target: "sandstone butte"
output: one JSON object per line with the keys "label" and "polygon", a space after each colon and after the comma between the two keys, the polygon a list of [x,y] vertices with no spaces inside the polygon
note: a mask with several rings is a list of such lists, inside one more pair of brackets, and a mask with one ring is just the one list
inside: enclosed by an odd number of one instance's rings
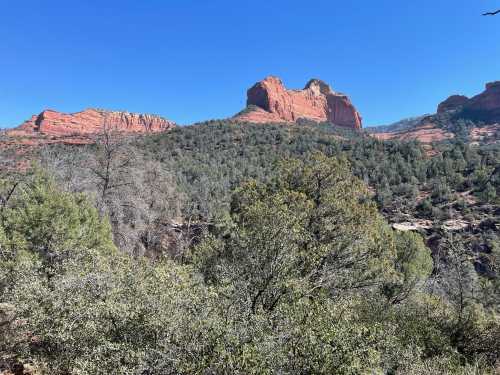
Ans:
{"label": "sandstone butte", "polygon": [[302,90],[293,90],[287,89],[279,78],[270,76],[251,87],[247,92],[247,109],[234,116],[233,120],[257,123],[276,122],[292,123],[300,119],[306,119],[319,122],[330,122],[336,125],[360,130],[362,126],[362,118],[347,96],[333,91],[330,86],[318,79],[311,79]]}
{"label": "sandstone butte", "polygon": [[106,127],[110,129],[125,133],[142,133],[166,131],[175,126],[175,123],[156,115],[129,113],[130,112],[109,111],[97,109],[87,109],[80,112],[69,114],[59,112],[51,110],[45,110],[38,115],[34,115],[28,120],[16,128],[7,132],[8,136],[37,136],[42,135],[54,137],[80,137],[91,136],[100,133]]}

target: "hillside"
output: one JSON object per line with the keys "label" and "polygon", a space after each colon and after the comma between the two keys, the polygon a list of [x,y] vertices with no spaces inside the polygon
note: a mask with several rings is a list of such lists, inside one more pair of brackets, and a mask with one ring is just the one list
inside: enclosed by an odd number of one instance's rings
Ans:
{"label": "hillside", "polygon": [[410,129],[419,124],[423,119],[430,115],[425,115],[421,116],[413,117],[401,120],[391,124],[375,126],[365,127],[364,130],[371,134],[380,133],[392,133]]}
{"label": "hillside", "polygon": [[[147,367],[175,369],[171,373],[226,367],[218,359],[229,356],[242,372],[254,373],[255,361],[268,363],[270,354],[283,353],[281,359],[264,365],[273,369],[316,368],[313,357],[290,355],[289,341],[281,339],[297,333],[295,351],[309,347],[304,332],[314,340],[313,351],[324,350],[324,335],[330,328],[362,331],[360,336],[349,333],[328,334],[327,349],[334,339],[341,346],[352,339],[354,347],[339,359],[326,360],[318,372],[330,373],[342,363],[354,369],[359,358],[366,358],[354,348],[373,348],[365,339],[367,330],[376,329],[380,355],[370,359],[370,367],[409,368],[427,366],[441,369],[441,355],[449,361],[445,368],[468,368],[487,352],[483,368],[492,367],[499,355],[495,346],[498,328],[492,316],[498,305],[499,208],[499,145],[472,146],[458,140],[438,145],[438,156],[431,157],[417,142],[381,141],[359,131],[301,120],[296,124],[255,124],[230,121],[210,121],[161,133],[130,137],[113,130],[97,137],[94,144],[76,146],[54,143],[30,149],[32,160],[39,160],[45,172],[37,170],[23,174],[2,172],[0,246],[11,260],[0,264],[6,271],[15,267],[14,278],[0,279],[7,303],[0,306],[7,327],[2,366],[18,367],[17,354],[50,364],[50,368],[70,368],[78,360],[82,369],[138,369],[166,350],[175,354],[175,362],[169,357]],[[416,338],[420,349],[439,354],[413,355],[410,361],[399,355],[400,347],[413,353]],[[238,348],[242,345],[254,351],[252,363],[247,365]],[[112,349],[117,343],[138,357],[123,362],[123,351]],[[348,321],[338,322],[336,308],[348,314]],[[263,336],[273,349],[261,352]],[[428,332],[444,341],[437,343],[427,336]],[[96,331],[86,322],[95,322],[100,328]],[[440,311],[429,318],[423,311]],[[464,313],[471,325],[463,326]]]}
{"label": "hillside", "polygon": [[500,375],[500,93],[499,60],[500,13],[492,1],[319,1],[53,1],[3,1],[0,38],[0,375]]}
{"label": "hillside", "polygon": [[[500,159],[500,146],[494,145],[472,146],[459,141],[438,146],[439,156],[432,157],[416,142],[382,142],[357,132],[322,124],[303,122],[297,125],[235,123],[231,121],[213,121],[188,127],[176,128],[167,133],[138,138],[128,145],[139,160],[153,160],[172,175],[182,200],[181,216],[199,222],[211,222],[225,215],[230,208],[231,192],[246,180],[270,181],[275,177],[276,163],[285,158],[304,157],[310,153],[320,151],[329,156],[346,157],[351,164],[353,174],[369,185],[374,200],[385,217],[398,228],[416,225],[415,229],[425,235],[431,245],[437,253],[439,240],[447,233],[455,232],[473,242],[475,247],[485,249],[475,255],[478,263],[485,262],[484,254],[491,250],[491,243],[483,236],[488,233],[494,236],[499,224],[499,214],[496,204],[499,191],[499,172],[497,166]],[[70,148],[58,147],[46,152],[51,156],[46,161],[60,177],[61,181],[81,188],[86,184],[79,180],[86,175],[85,160],[92,160],[93,148],[80,149],[76,155]],[[141,168],[141,161],[135,168]],[[480,268],[490,268],[485,264]]]}
{"label": "hillside", "polygon": [[[203,373],[208,365],[216,373],[261,373],[256,368],[272,369],[269,373],[335,373],[340,366],[346,366],[346,374],[366,366],[394,373],[423,368],[430,373],[466,371],[477,366],[488,373],[499,362],[500,250],[500,148],[495,126],[457,118],[456,99],[446,101],[438,114],[404,121],[374,135],[355,127],[322,121],[335,94],[315,80],[305,90],[281,91],[273,112],[252,104],[236,117],[181,127],[155,116],[90,110],[70,115],[46,111],[16,129],[0,134],[0,290],[4,303],[0,301],[0,371],[7,369],[22,373],[43,365],[60,375],[70,373],[75,366],[84,373],[143,373],[143,368],[152,368],[159,373]],[[276,118],[276,122],[241,121],[256,114]],[[392,134],[391,139],[376,139],[382,134]],[[366,340],[366,332],[373,332],[373,340]],[[334,356],[340,346],[346,354]]]}

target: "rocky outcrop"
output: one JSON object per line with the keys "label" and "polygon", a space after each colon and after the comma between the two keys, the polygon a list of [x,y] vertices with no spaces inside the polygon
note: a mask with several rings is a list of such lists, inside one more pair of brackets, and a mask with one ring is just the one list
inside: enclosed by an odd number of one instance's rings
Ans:
{"label": "rocky outcrop", "polygon": [[440,104],[439,104],[437,112],[439,114],[451,111],[457,111],[456,117],[468,119],[475,121],[480,121],[491,124],[500,122],[500,81],[496,81],[487,84],[484,92],[469,99],[465,96],[457,95],[453,95]]}
{"label": "rocky outcrop", "polygon": [[454,128],[462,119],[470,120],[468,128],[470,141],[478,143],[497,143],[500,135],[500,81],[487,83],[484,92],[471,98],[460,95],[453,95],[438,105],[437,114],[422,117],[406,129],[393,126],[389,126],[381,131],[373,128],[367,128],[374,137],[384,140],[392,139],[401,140],[417,140],[423,143],[431,143],[453,138],[456,136]]}
{"label": "rocky outcrop", "polygon": [[401,131],[387,132],[374,133],[371,135],[378,139],[383,140],[393,140],[408,141],[417,140],[422,143],[428,143],[439,142],[448,139],[454,138],[454,134],[437,127],[431,123],[423,123],[411,129],[406,129]]}
{"label": "rocky outcrop", "polygon": [[465,96],[461,95],[452,95],[444,101],[439,104],[437,109],[437,113],[442,113],[453,110],[456,110],[464,106],[469,100],[469,98]]}
{"label": "rocky outcrop", "polygon": [[300,119],[306,119],[319,122],[327,121],[340,126],[358,129],[362,128],[362,118],[347,96],[333,91],[329,85],[318,79],[313,79],[309,81],[303,90],[287,90],[279,78],[270,76],[252,86],[247,93],[247,110],[235,116],[235,120],[259,123],[270,122],[294,122]]}
{"label": "rocky outcrop", "polygon": [[94,109],[88,109],[81,112],[70,114],[63,113],[51,110],[46,110],[38,115],[35,115],[18,127],[8,132],[8,135],[15,136],[45,135],[59,137],[90,135],[97,134],[102,131],[105,127],[121,132],[128,133],[137,133],[158,132],[165,131],[175,126],[175,123],[156,115],[142,114]]}
{"label": "rocky outcrop", "polygon": [[[406,141],[417,140],[423,144],[427,144],[455,138],[455,134],[437,126],[436,124],[431,121],[427,122],[423,122],[413,128],[397,131],[379,132],[370,134],[374,137],[381,140],[393,140]],[[469,138],[472,144],[489,144],[496,143],[500,138],[500,124],[494,124],[480,127],[473,127],[469,129]]]}
{"label": "rocky outcrop", "polygon": [[484,92],[470,99],[465,105],[463,111],[463,115],[470,118],[488,123],[496,123],[500,122],[500,81],[497,81],[486,84],[486,88]]}

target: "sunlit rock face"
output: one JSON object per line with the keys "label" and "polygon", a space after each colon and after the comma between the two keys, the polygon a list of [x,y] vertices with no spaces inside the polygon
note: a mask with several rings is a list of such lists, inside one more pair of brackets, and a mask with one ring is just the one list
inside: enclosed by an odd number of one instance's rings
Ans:
{"label": "sunlit rock face", "polygon": [[318,79],[311,79],[302,90],[287,90],[279,78],[270,76],[252,86],[247,93],[247,105],[249,110],[236,116],[236,120],[260,123],[269,122],[294,122],[300,119],[306,119],[319,122],[327,121],[340,126],[358,129],[362,128],[362,117],[346,95],[334,92],[329,85]]}
{"label": "sunlit rock face", "polygon": [[9,132],[12,135],[30,135],[39,134],[53,136],[69,136],[98,134],[106,127],[118,131],[128,133],[141,133],[166,131],[175,126],[173,122],[156,115],[143,114],[115,111],[110,111],[95,109],[87,109],[80,112],[69,114],[59,112],[52,110],[45,110],[38,115],[35,115],[18,127]]}

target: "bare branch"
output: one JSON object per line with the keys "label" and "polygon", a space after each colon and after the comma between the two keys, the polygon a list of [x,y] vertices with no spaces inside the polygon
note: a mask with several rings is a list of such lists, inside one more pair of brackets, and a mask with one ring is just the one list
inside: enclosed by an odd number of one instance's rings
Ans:
{"label": "bare branch", "polygon": [[3,211],[7,205],[10,199],[13,195],[17,187],[20,183],[19,181],[16,181],[11,188],[7,193],[5,197],[1,196],[0,197],[0,210]]}
{"label": "bare branch", "polygon": [[482,15],[484,16],[492,16],[496,15],[500,13],[500,9],[498,10],[497,10],[493,12],[487,12]]}

